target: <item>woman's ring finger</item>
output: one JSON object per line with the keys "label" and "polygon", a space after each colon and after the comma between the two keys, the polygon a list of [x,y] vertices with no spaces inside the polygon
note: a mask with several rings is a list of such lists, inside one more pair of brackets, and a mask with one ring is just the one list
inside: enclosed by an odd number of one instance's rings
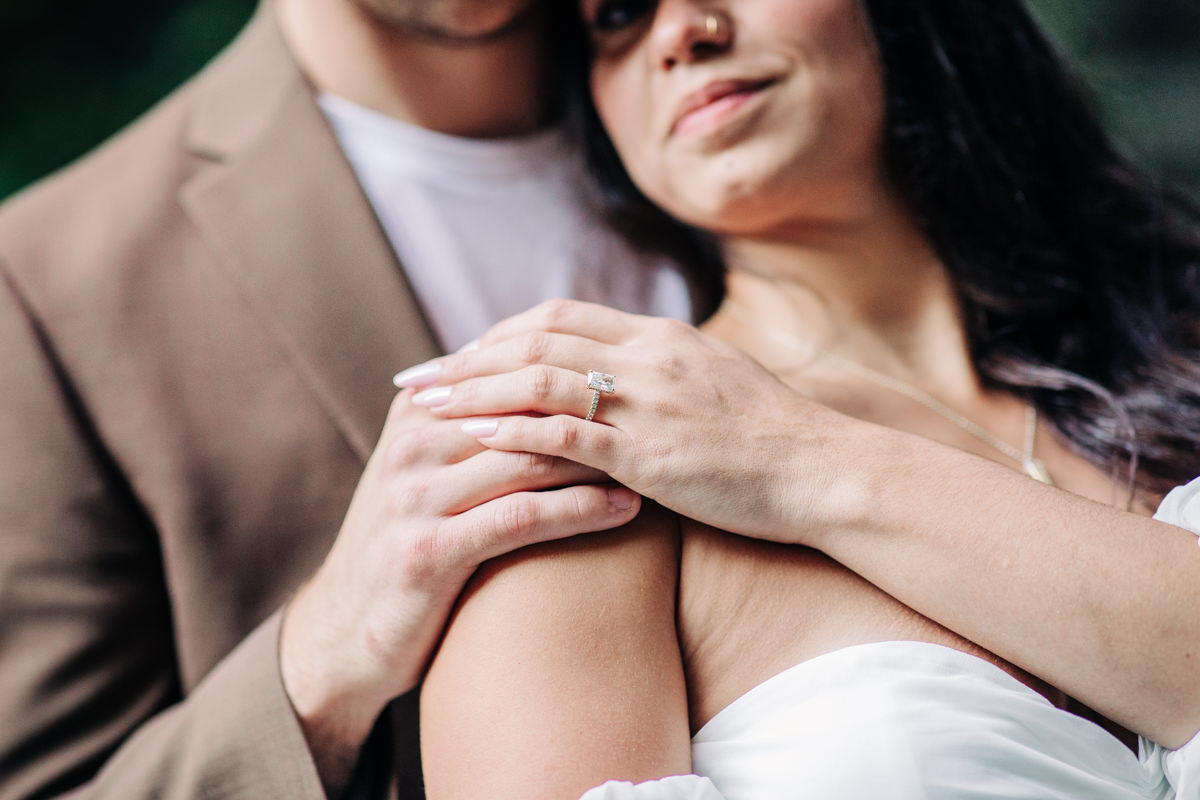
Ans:
{"label": "woman's ring finger", "polygon": [[590,407],[585,417],[585,421],[592,421],[598,408],[601,394],[611,394],[615,392],[615,375],[593,370],[589,370],[587,374],[587,387],[593,391]]}
{"label": "woman's ring finger", "polygon": [[[544,365],[533,365],[513,372],[468,379],[456,384],[428,389],[413,397],[413,404],[426,407],[439,417],[462,417],[507,414],[570,415],[583,419],[611,415],[613,398],[606,399],[601,409],[600,394],[610,394],[615,387],[615,377],[594,370],[586,377],[578,371]],[[595,374],[596,386],[591,385]]]}

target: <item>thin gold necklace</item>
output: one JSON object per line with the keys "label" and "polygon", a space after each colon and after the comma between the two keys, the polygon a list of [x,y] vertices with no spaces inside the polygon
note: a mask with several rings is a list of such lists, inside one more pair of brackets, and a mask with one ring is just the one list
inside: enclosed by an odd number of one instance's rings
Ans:
{"label": "thin gold necklace", "polygon": [[[1038,423],[1036,406],[1027,405],[1024,447],[1021,451],[995,436],[977,424],[917,387],[892,376],[879,372],[843,355],[830,352],[823,354],[838,361],[845,370],[861,378],[906,397],[924,406],[964,431],[1017,463],[1028,476],[1043,483],[1055,485],[1043,461],[1034,457],[1034,446]],[[803,350],[811,348],[810,342],[790,332],[761,321],[737,304],[726,298],[723,306],[738,320],[790,349]]]}

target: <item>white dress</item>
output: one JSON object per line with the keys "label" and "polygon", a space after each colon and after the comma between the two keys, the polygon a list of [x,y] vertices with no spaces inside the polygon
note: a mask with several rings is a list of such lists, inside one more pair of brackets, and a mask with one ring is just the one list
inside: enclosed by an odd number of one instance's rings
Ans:
{"label": "white dress", "polygon": [[[981,800],[987,798],[1066,800],[1200,800],[1200,735],[1175,752],[1142,739],[1139,757],[1097,725],[1060,709],[989,662],[947,647],[919,642],[882,642],[838,650],[798,664],[761,683],[715,715],[692,739],[693,775],[675,776],[639,784],[611,781],[588,791],[580,800],[839,800]],[[1166,496],[1155,517],[1200,534],[1200,478]]]}

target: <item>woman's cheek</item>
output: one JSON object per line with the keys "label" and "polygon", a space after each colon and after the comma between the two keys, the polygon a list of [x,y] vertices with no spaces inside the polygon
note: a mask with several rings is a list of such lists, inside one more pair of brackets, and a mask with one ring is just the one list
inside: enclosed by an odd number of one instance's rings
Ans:
{"label": "woman's cheek", "polygon": [[591,89],[595,104],[602,121],[612,136],[623,129],[622,110],[629,105],[629,97],[622,102],[623,89],[628,91],[630,82],[627,77],[622,82],[622,73],[615,65],[599,63],[592,68]]}
{"label": "woman's cheek", "polygon": [[638,151],[652,141],[648,122],[652,115],[652,109],[643,94],[643,85],[632,79],[628,72],[610,68],[597,67],[593,69],[592,92],[599,117],[623,162],[629,165],[639,162],[642,154]]}
{"label": "woman's cheek", "polygon": [[863,19],[861,6],[857,0],[805,0],[801,3],[794,0],[762,0],[755,8],[755,23],[759,30],[772,32],[776,35],[792,36],[810,43],[828,42],[832,39],[840,43],[844,41],[846,33],[860,28]]}

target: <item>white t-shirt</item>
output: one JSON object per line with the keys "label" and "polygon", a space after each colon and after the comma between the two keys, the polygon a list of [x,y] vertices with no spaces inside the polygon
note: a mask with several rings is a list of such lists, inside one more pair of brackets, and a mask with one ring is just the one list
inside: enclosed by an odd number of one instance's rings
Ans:
{"label": "white t-shirt", "polygon": [[559,128],[514,139],[484,140],[448,136],[405,123],[326,93],[317,98],[367,195],[442,346],[451,351],[480,336],[495,322],[551,298],[564,297],[603,303],[628,311],[691,320],[691,303],[685,279],[667,259],[639,254],[608,228],[586,201],[581,160]]}

